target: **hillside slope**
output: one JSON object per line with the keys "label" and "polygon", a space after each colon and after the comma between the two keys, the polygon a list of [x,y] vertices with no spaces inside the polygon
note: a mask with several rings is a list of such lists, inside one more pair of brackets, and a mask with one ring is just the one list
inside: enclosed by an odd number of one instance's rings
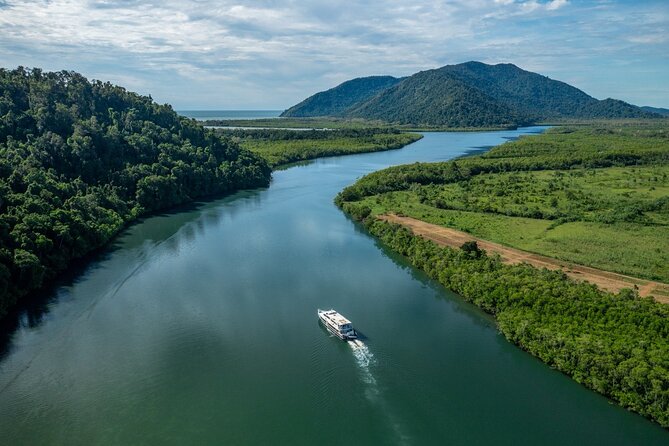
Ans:
{"label": "hillside slope", "polygon": [[477,127],[515,125],[529,122],[529,117],[510,106],[493,98],[482,91],[454,78],[441,70],[430,70],[415,74],[396,85],[385,90],[376,96],[347,112],[347,116],[351,117],[380,120],[402,124],[411,124],[431,126],[468,127]]}
{"label": "hillside slope", "polygon": [[220,138],[194,121],[177,115],[169,105],[157,105],[151,98],[128,92],[121,87],[97,81],[90,82],[75,72],[45,73],[38,69],[30,70],[20,68],[12,71],[0,69],[0,318],[20,298],[54,277],[73,261],[104,245],[127,223],[148,212],[187,202],[199,197],[269,184],[271,172],[265,161],[228,140]]}
{"label": "hillside slope", "polygon": [[646,112],[658,114],[664,116],[669,116],[669,109],[665,108],[646,106],[641,106],[640,108],[644,111]]}
{"label": "hillside slope", "polygon": [[519,125],[551,119],[591,119],[650,118],[659,116],[622,101],[611,99],[600,101],[572,86],[536,73],[523,70],[512,64],[489,65],[478,62],[469,62],[417,73],[404,79],[395,79],[386,85],[382,82],[373,83],[374,88],[362,88],[362,81],[369,78],[357,79],[311,97],[284,112],[283,116],[303,117],[324,116],[338,116],[381,120],[401,124],[459,127],[479,127],[509,125]]}
{"label": "hillside slope", "polygon": [[389,76],[373,76],[360,78],[347,81],[329,90],[313,95],[296,105],[288,109],[281,114],[282,117],[304,117],[327,116],[340,116],[353,107],[371,98],[378,93],[398,83],[401,79]]}

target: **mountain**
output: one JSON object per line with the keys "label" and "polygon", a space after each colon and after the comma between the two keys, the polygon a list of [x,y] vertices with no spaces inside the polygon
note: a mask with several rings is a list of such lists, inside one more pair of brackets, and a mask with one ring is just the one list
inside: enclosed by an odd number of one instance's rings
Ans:
{"label": "mountain", "polygon": [[669,109],[665,108],[654,107],[648,106],[642,106],[640,107],[644,112],[655,113],[664,116],[669,116]]}
{"label": "mountain", "polygon": [[359,118],[374,119],[392,122],[430,126],[477,127],[504,125],[511,125],[528,122],[529,118],[514,108],[455,78],[440,70],[431,70],[416,74],[385,90],[347,112],[346,116]]}
{"label": "mountain", "polygon": [[[395,80],[384,87],[382,83],[375,83],[373,88],[365,87],[364,78],[353,80],[325,92],[318,93],[286,111],[283,116],[334,116],[378,119],[394,123],[432,126],[475,127],[517,125],[552,119],[587,118],[636,118],[657,116],[625,102],[612,99],[601,101],[570,85],[539,74],[523,70],[512,64],[489,65],[479,62],[469,62],[420,72],[403,79],[387,78]],[[356,94],[347,95],[350,90]]]}
{"label": "mountain", "polygon": [[389,76],[373,76],[369,77],[357,78],[343,83],[338,86],[323,92],[318,93],[308,98],[296,105],[288,109],[281,114],[282,117],[303,117],[326,116],[337,116],[342,114],[350,108],[369,99],[381,91],[386,89],[398,83],[401,79]]}

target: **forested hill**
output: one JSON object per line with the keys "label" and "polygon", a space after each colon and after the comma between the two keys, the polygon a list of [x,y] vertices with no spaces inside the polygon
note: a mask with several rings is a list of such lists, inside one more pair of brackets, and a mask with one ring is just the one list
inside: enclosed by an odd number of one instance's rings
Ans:
{"label": "forested hill", "polygon": [[191,120],[178,116],[169,105],[157,105],[151,98],[128,92],[122,87],[87,79],[74,72],[45,73],[38,69],[28,70],[20,68],[12,71],[0,69],[0,318],[20,298],[66,268],[70,262],[102,246],[128,222],[147,212],[180,204],[198,197],[269,184],[271,172],[265,161],[228,140],[220,137]]}
{"label": "forested hill", "polygon": [[647,112],[659,114],[663,116],[669,116],[669,109],[665,108],[654,107],[648,106],[642,106],[641,109]]}
{"label": "forested hill", "polygon": [[368,101],[348,111],[346,115],[352,117],[423,126],[475,127],[515,126],[529,123],[532,119],[515,108],[486,94],[483,90],[471,86],[439,70],[432,70],[419,73],[380,93]]}
{"label": "forested hill", "polygon": [[[313,96],[285,112],[287,116],[336,116],[375,119],[401,124],[459,127],[474,127],[515,125],[554,119],[621,118],[646,118],[659,116],[627,103],[611,99],[600,101],[574,87],[538,74],[523,70],[512,64],[489,65],[478,62],[468,62],[417,73],[366,96],[342,98],[346,91],[339,87]],[[327,106],[327,102],[316,99],[337,90],[339,104],[351,103],[347,108]],[[320,106],[309,110],[309,114],[305,114],[302,104],[310,104],[315,101],[319,102]]]}
{"label": "forested hill", "polygon": [[315,94],[296,105],[288,109],[281,114],[282,117],[305,117],[328,116],[338,116],[345,113],[350,108],[369,99],[378,93],[398,83],[401,79],[389,76],[372,76],[349,80],[329,90]]}

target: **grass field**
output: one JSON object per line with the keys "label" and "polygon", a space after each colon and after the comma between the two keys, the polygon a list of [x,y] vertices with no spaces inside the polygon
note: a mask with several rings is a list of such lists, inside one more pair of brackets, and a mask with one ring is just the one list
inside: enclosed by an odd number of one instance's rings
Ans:
{"label": "grass field", "polygon": [[[477,237],[567,261],[648,279],[669,282],[669,164],[663,161],[669,153],[669,125],[647,125],[596,128],[560,129],[499,146],[483,156],[456,160],[462,170],[475,173],[479,162],[489,168],[493,161],[505,166],[521,166],[524,170],[503,171],[498,173],[463,174],[440,182],[434,171],[446,168],[433,165],[405,166],[414,178],[420,178],[421,171],[430,172],[422,182],[412,182],[394,187],[394,191],[374,194],[374,187],[367,185],[360,205],[369,207],[373,214],[398,213],[467,232]],[[556,159],[588,159],[586,165],[575,165],[568,169],[535,170],[542,168],[526,161],[533,158],[549,160],[548,165]],[[376,173],[375,183],[383,191],[390,190],[402,173],[402,166],[384,176],[383,171]],[[639,164],[594,168],[586,167],[591,162],[597,163],[613,154],[625,154],[619,165],[638,157]]]}
{"label": "grass field", "polygon": [[386,129],[347,129],[345,130],[317,131],[263,130],[238,130],[229,133],[245,148],[260,155],[267,160],[271,167],[276,167],[287,164],[327,156],[344,155],[397,149],[405,146],[421,138],[421,134],[391,131]]}

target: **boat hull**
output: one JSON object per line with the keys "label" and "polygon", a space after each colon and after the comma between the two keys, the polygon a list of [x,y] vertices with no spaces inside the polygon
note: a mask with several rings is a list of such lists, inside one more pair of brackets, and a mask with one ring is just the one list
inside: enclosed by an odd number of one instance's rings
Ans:
{"label": "boat hull", "polygon": [[319,309],[317,313],[319,318],[320,323],[325,326],[325,327],[331,334],[344,341],[357,339],[357,335],[355,331],[356,330],[352,330],[352,334],[344,334],[340,332],[340,331],[330,324],[324,312]]}

